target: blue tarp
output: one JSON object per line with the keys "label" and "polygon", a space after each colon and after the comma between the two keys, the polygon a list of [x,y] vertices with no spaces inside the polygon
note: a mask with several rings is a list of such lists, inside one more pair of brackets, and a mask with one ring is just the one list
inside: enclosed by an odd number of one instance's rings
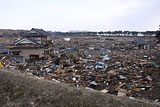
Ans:
{"label": "blue tarp", "polygon": [[68,50],[74,50],[74,48],[65,48]]}
{"label": "blue tarp", "polygon": [[50,67],[50,68],[54,68],[55,66],[53,63]]}

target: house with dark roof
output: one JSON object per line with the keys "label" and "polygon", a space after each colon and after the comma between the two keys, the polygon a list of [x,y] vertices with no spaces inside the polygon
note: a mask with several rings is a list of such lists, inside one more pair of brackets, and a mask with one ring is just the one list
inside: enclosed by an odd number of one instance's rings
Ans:
{"label": "house with dark roof", "polygon": [[149,49],[150,47],[150,43],[144,40],[140,39],[136,40],[135,40],[131,42],[131,45],[133,45],[135,49]]}
{"label": "house with dark roof", "polygon": [[47,39],[49,35],[47,32],[42,29],[35,29],[33,28],[25,34],[24,33],[23,37],[14,42],[11,46],[9,46],[11,56],[12,55],[13,55],[15,62],[24,63],[26,61],[35,60],[44,59],[46,55],[50,49],[47,45],[48,40]]}
{"label": "house with dark roof", "polygon": [[32,28],[31,30],[24,34],[23,35],[23,36],[31,39],[41,44],[46,45],[47,45],[48,41],[47,43],[48,37],[50,34],[42,29],[38,29]]}

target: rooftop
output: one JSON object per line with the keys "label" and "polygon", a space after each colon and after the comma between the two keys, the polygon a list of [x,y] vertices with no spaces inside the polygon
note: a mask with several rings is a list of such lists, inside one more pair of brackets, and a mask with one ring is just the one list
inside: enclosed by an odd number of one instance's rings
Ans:
{"label": "rooftop", "polygon": [[39,29],[33,28],[25,34],[23,35],[26,36],[48,36],[49,34],[49,33],[42,29]]}

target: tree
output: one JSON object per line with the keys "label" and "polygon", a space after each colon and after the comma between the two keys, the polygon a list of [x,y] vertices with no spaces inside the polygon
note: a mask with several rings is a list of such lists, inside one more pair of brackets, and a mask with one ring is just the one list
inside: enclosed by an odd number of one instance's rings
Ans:
{"label": "tree", "polygon": [[160,43],[160,31],[157,31],[156,36],[157,40],[158,38],[158,43]]}
{"label": "tree", "polygon": [[156,34],[156,38],[158,39],[158,43],[160,43],[160,26],[159,24],[159,29]]}

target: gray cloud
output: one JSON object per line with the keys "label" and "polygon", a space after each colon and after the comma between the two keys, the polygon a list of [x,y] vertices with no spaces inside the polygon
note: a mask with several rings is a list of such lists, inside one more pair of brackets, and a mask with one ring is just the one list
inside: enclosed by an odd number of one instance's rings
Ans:
{"label": "gray cloud", "polygon": [[0,8],[1,20],[0,27],[3,28],[25,29],[29,29],[32,27],[37,27],[46,29],[51,30],[61,30],[65,31],[74,30],[93,30],[97,31],[102,30],[157,30],[160,23],[160,14],[159,9],[160,11],[159,3],[160,5],[160,0],[104,0],[76,0],[78,1],[72,0],[20,0],[0,0]]}

